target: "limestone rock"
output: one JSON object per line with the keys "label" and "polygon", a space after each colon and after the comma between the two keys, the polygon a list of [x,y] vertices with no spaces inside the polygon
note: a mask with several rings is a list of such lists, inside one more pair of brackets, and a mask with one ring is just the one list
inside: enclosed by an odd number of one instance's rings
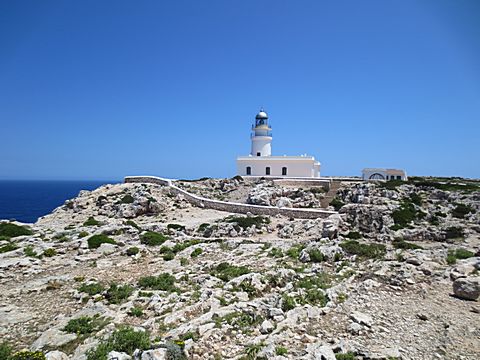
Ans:
{"label": "limestone rock", "polygon": [[45,356],[47,360],[68,360],[69,358],[66,354],[60,351],[54,350],[56,351],[51,351],[47,353],[46,354]]}
{"label": "limestone rock", "polygon": [[351,313],[350,318],[357,323],[365,326],[370,327],[373,325],[373,321],[372,317],[366,314],[362,313],[358,311],[355,311]]}
{"label": "limestone rock", "polygon": [[163,348],[157,348],[159,349],[149,350],[145,351],[142,353],[141,360],[164,360],[168,359],[167,356],[167,349]]}
{"label": "limestone rock", "polygon": [[107,360],[130,360],[131,358],[132,357],[127,354],[122,352],[112,351],[110,352],[109,352],[107,356]]}
{"label": "limestone rock", "polygon": [[480,277],[470,277],[468,278],[459,278],[453,282],[453,291],[455,295],[459,298],[467,300],[475,300],[479,298],[480,294]]}

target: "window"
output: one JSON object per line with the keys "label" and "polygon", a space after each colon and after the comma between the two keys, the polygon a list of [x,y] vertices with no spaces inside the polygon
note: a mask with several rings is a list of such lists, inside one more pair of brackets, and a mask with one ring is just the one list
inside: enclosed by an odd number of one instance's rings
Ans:
{"label": "window", "polygon": [[246,168],[246,175],[251,175],[251,167],[249,166],[247,167]]}
{"label": "window", "polygon": [[397,180],[401,180],[401,176],[397,176]]}
{"label": "window", "polygon": [[259,152],[257,152],[257,156],[261,156],[261,153]]}
{"label": "window", "polygon": [[270,175],[270,167],[266,167],[266,172],[265,170],[266,175]]}
{"label": "window", "polygon": [[282,167],[282,175],[285,176],[287,175],[287,167]]}

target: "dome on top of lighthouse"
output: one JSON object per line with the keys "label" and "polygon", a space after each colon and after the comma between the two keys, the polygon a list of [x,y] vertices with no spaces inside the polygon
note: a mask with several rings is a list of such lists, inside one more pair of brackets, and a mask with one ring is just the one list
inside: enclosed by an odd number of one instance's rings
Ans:
{"label": "dome on top of lighthouse", "polygon": [[263,109],[263,107],[258,114],[257,114],[255,118],[258,119],[268,119],[268,115],[267,114]]}

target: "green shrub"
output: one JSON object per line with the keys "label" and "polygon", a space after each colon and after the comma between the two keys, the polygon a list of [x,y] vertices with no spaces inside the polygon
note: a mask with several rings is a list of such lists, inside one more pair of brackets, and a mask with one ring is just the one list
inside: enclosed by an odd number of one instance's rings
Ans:
{"label": "green shrub", "polygon": [[294,298],[285,294],[282,297],[282,305],[281,307],[284,312],[291,310],[296,307],[296,303]]}
{"label": "green shrub", "polygon": [[92,283],[86,284],[88,283],[83,283],[78,289],[78,291],[86,293],[91,296],[97,295],[98,294],[104,291],[105,289],[103,285],[99,283]]}
{"label": "green shrub", "polygon": [[1,343],[0,346],[0,360],[9,360],[12,352],[12,347],[6,343]]}
{"label": "green shrub", "polygon": [[139,279],[138,284],[141,288],[146,289],[158,290],[170,292],[178,292],[179,290],[175,285],[176,280],[174,276],[167,273],[163,273],[157,276],[151,276],[143,277]]}
{"label": "green shrub", "polygon": [[135,331],[132,327],[126,326],[115,331],[107,340],[103,340],[96,348],[87,352],[87,360],[106,360],[108,353],[112,351],[123,352],[132,355],[136,349],[145,350],[149,349],[151,345],[150,336],[149,332]]}
{"label": "green shrub", "polygon": [[269,224],[270,222],[270,218],[263,216],[241,217],[234,216],[230,216],[226,218],[225,217],[224,221],[232,223],[236,223],[238,226],[244,230],[254,225],[258,228],[265,224]]}
{"label": "green shrub", "polygon": [[460,204],[456,204],[456,206],[452,211],[452,215],[453,217],[463,219],[467,214],[476,212],[474,211],[476,210],[472,207],[464,204],[458,203]]}
{"label": "green shrub", "polygon": [[175,257],[175,253],[172,251],[168,251],[164,253],[162,258],[163,258],[164,261],[170,261],[174,259]]}
{"label": "green shrub", "polygon": [[202,223],[202,225],[201,223],[197,229],[197,232],[203,232],[211,225],[207,223]]}
{"label": "green shrub", "polygon": [[63,331],[70,333],[73,333],[81,335],[88,335],[98,331],[106,325],[106,321],[98,315],[93,316],[95,317],[83,316],[75,319],[71,319],[64,328]]}
{"label": "green shrub", "polygon": [[81,231],[78,236],[79,238],[83,238],[89,235],[89,233],[85,231]]}
{"label": "green shrub", "polygon": [[355,231],[351,231],[345,236],[348,238],[353,240],[357,240],[362,238],[362,236],[359,232]]}
{"label": "green shrub", "polygon": [[355,354],[351,352],[347,352],[349,353],[339,353],[335,354],[335,359],[338,360],[355,360]]}
{"label": "green shrub", "polygon": [[282,356],[287,354],[288,352],[287,348],[280,346],[278,346],[275,348],[275,352],[277,356]]}
{"label": "green shrub", "polygon": [[203,250],[200,248],[195,248],[197,249],[193,250],[190,256],[193,258],[198,257],[201,253],[202,255]]}
{"label": "green shrub", "polygon": [[137,247],[131,247],[126,250],[126,254],[129,256],[131,256],[135,255],[139,253],[139,248]]}
{"label": "green shrub", "polygon": [[416,193],[412,193],[410,196],[410,201],[414,204],[420,206],[422,205],[422,200],[421,196]]}
{"label": "green shrub", "polygon": [[325,257],[321,251],[317,249],[310,249],[308,252],[309,257],[311,262],[317,263],[325,261]]}
{"label": "green shrub", "polygon": [[21,351],[16,353],[11,356],[9,360],[46,360],[45,354],[41,351],[33,351],[23,350]]}
{"label": "green shrub", "polygon": [[476,255],[472,252],[468,250],[461,248],[457,249],[456,248],[455,255],[458,260],[459,259],[465,259],[470,258],[475,256]]}
{"label": "green shrub", "polygon": [[339,199],[335,197],[331,200],[331,201],[329,205],[334,207],[335,211],[338,211],[345,205],[344,202]]}
{"label": "green shrub", "polygon": [[415,220],[417,212],[416,212],[414,204],[410,202],[403,201],[400,206],[400,208],[392,212],[392,217],[396,226],[396,229],[403,228],[407,227],[411,222]]}
{"label": "green shrub", "polygon": [[24,226],[20,226],[12,223],[7,222],[4,222],[0,223],[0,237],[11,238],[27,235],[31,235],[34,233],[30,229]]}
{"label": "green shrub", "polygon": [[383,182],[378,184],[380,187],[391,190],[396,190],[397,187],[407,183],[408,182],[406,182],[402,180],[388,180],[390,181]]}
{"label": "green shrub", "polygon": [[263,321],[262,317],[254,313],[250,313],[239,311],[235,311],[224,316],[215,318],[215,323],[217,327],[220,327],[223,322],[230,325],[245,332],[250,332],[253,327],[259,324]]}
{"label": "green shrub", "polygon": [[252,345],[247,345],[245,349],[246,359],[244,360],[255,360],[259,357],[257,356],[261,350],[265,345],[263,344],[250,344]]}
{"label": "green shrub", "polygon": [[244,266],[239,266],[231,265],[227,262],[223,262],[218,265],[214,267],[210,274],[213,276],[217,277],[224,281],[228,281],[239,276],[246,274],[251,272],[249,268]]}
{"label": "green shrub", "polygon": [[344,251],[352,255],[357,255],[363,258],[369,258],[374,259],[381,258],[385,255],[386,251],[385,245],[376,243],[368,244],[362,244],[355,240],[350,240],[340,244],[340,245]]}
{"label": "green shrub", "polygon": [[36,257],[39,255],[34,251],[33,246],[29,245],[24,248],[24,254],[29,257]]}
{"label": "green shrub", "polygon": [[185,226],[183,225],[171,223],[167,225],[167,229],[177,230],[179,231],[183,231],[185,230]]}
{"label": "green shrub", "polygon": [[177,253],[191,246],[201,243],[202,242],[198,239],[190,239],[190,240],[180,243],[176,243],[172,249],[171,250],[175,253]]}
{"label": "green shrub", "polygon": [[89,217],[84,223],[83,225],[86,226],[96,226],[100,224],[99,220],[98,222],[94,217]]}
{"label": "green shrub", "polygon": [[95,249],[99,248],[101,244],[106,243],[112,244],[116,244],[115,240],[112,239],[106,235],[102,234],[97,234],[99,235],[94,235],[92,236],[87,240],[89,249]]}
{"label": "green shrub", "polygon": [[272,247],[268,254],[268,256],[278,258],[282,258],[284,255],[281,249],[279,248],[274,247],[273,249]]}
{"label": "green shrub", "polygon": [[0,253],[4,253],[16,250],[17,248],[18,250],[18,246],[12,243],[9,243],[5,245],[0,247]]}
{"label": "green shrub", "polygon": [[52,257],[56,255],[57,253],[55,249],[53,248],[49,248],[45,250],[44,249],[43,256],[48,257]]}
{"label": "green shrub", "polygon": [[296,297],[296,301],[303,305],[308,304],[323,307],[327,304],[329,299],[327,295],[320,289],[308,289],[305,293],[300,295]]}
{"label": "green shrub", "polygon": [[462,228],[460,227],[456,227],[452,226],[454,227],[450,227],[445,230],[446,239],[464,238],[464,232]]}
{"label": "green shrub", "polygon": [[133,307],[129,310],[128,315],[136,317],[142,317],[143,315],[143,309],[140,307],[134,306],[136,307]]}
{"label": "green shrub", "polygon": [[329,288],[331,285],[331,280],[330,276],[326,273],[322,272],[312,276],[308,276],[304,277],[296,282],[295,285],[296,288],[309,289],[319,288],[324,290]]}
{"label": "green shrub", "polygon": [[164,242],[169,238],[164,235],[160,233],[151,231],[148,231],[141,235],[140,239],[141,243],[146,245],[149,246],[158,246],[164,243]]}
{"label": "green shrub", "polygon": [[140,227],[132,220],[128,220],[124,223],[127,225],[135,228],[139,230],[140,230]]}
{"label": "green shrub", "polygon": [[120,203],[125,204],[130,204],[134,202],[134,199],[132,195],[128,194],[125,195],[121,198]]}
{"label": "green shrub", "polygon": [[456,263],[457,259],[466,259],[472,257],[476,256],[475,255],[474,253],[470,251],[465,249],[460,248],[455,250],[450,250],[448,251],[446,260],[449,265],[452,265]]}
{"label": "green shrub", "polygon": [[413,243],[407,242],[402,239],[400,240],[394,240],[392,243],[393,246],[397,249],[423,249],[422,247]]}
{"label": "green shrub", "polygon": [[293,259],[298,259],[300,255],[301,251],[306,247],[302,244],[297,244],[299,245],[295,245],[289,248],[286,253],[287,255],[288,256]]}
{"label": "green shrub", "polygon": [[134,288],[129,285],[119,285],[115,283],[112,283],[106,293],[105,296],[109,303],[114,304],[119,304],[123,302],[125,300],[133,293],[134,289]]}

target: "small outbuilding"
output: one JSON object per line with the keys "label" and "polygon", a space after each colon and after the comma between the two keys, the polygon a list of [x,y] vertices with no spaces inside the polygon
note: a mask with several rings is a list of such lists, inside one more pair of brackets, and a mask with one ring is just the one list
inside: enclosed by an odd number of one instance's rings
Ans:
{"label": "small outbuilding", "polygon": [[362,180],[381,180],[385,181],[394,180],[401,180],[405,181],[408,180],[406,172],[404,170],[396,169],[374,168],[366,168],[362,170]]}

